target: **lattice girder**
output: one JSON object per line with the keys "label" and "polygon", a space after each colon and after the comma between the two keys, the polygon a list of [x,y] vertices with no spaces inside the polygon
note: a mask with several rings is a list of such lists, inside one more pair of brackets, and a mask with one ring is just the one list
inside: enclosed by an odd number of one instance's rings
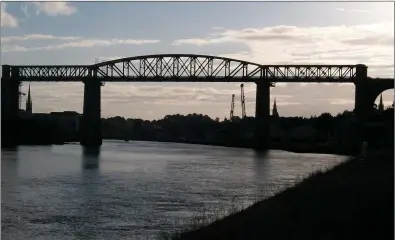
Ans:
{"label": "lattice girder", "polygon": [[356,65],[263,65],[227,58],[199,55],[176,54],[154,55],[133,57],[104,62],[98,64],[90,65],[58,66],[11,66],[18,69],[20,80],[33,81],[81,81],[85,78],[97,77],[102,81],[116,82],[135,81],[181,81],[190,82],[194,81],[221,82],[254,82],[262,80],[266,80],[272,82],[353,82],[356,77]]}

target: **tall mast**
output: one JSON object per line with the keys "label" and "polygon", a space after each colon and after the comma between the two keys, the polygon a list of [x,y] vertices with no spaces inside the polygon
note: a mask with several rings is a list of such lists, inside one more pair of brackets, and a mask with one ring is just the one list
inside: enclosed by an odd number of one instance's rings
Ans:
{"label": "tall mast", "polygon": [[235,94],[232,94],[231,106],[230,115],[230,122],[233,118],[234,114],[234,110],[235,102],[234,104]]}
{"label": "tall mast", "polygon": [[240,85],[241,89],[241,97],[242,113],[242,119],[246,117],[245,101],[244,90],[244,84],[242,84]]}

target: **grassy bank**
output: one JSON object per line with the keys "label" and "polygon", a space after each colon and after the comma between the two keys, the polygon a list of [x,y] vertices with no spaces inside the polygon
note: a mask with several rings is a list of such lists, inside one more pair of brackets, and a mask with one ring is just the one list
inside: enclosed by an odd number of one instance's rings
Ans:
{"label": "grassy bank", "polygon": [[295,186],[280,193],[275,196],[259,202],[248,208],[195,230],[188,230],[181,234],[174,234],[172,239],[280,239],[394,239],[394,176],[394,159],[393,150],[387,152],[373,153],[363,160],[354,159],[340,165],[324,173],[318,171]]}

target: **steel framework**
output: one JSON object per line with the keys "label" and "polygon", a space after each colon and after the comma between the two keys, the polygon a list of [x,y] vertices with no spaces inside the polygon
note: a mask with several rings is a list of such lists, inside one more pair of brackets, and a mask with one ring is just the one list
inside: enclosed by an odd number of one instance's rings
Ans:
{"label": "steel framework", "polygon": [[255,82],[261,80],[267,80],[271,82],[353,82],[356,77],[356,71],[357,65],[262,65],[245,61],[213,56],[184,54],[165,54],[161,55],[154,55],[140,56],[120,59],[88,65],[64,65],[42,66],[10,66],[19,74],[18,78],[22,81],[81,81],[86,78],[97,78],[101,81],[112,82],[140,82],[149,81],[172,82],[247,82]]}
{"label": "steel framework", "polygon": [[241,91],[241,100],[242,114],[242,118],[243,120],[246,116],[245,101],[244,88],[244,84],[242,84],[240,85]]}
{"label": "steel framework", "polygon": [[232,121],[234,114],[235,100],[234,102],[235,98],[235,94],[232,94],[231,104],[230,115],[230,121]]}

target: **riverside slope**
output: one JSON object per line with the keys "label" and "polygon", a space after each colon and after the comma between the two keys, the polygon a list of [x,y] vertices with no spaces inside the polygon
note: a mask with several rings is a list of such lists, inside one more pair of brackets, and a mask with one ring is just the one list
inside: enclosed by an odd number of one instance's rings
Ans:
{"label": "riverside slope", "polygon": [[394,156],[393,149],[383,152],[373,153],[363,160],[356,158],[340,165],[325,173],[315,173],[294,187],[288,189],[268,199],[261,201],[242,211],[226,217],[200,229],[182,233],[172,239],[185,239],[189,240],[200,239],[277,239],[390,239],[394,239]]}

